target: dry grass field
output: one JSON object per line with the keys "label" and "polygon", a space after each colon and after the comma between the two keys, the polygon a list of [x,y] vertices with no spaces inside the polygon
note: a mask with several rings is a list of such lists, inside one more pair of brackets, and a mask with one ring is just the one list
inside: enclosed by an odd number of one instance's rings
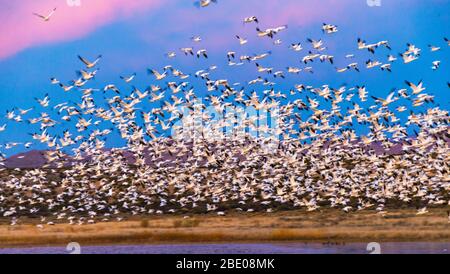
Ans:
{"label": "dry grass field", "polygon": [[78,226],[66,224],[46,225],[42,228],[37,228],[32,219],[28,220],[26,224],[10,226],[5,221],[0,223],[0,247],[65,245],[70,242],[75,241],[83,245],[149,244],[172,243],[239,242],[279,242],[283,241],[300,242],[315,242],[330,243],[380,241],[450,241],[450,225],[445,208],[431,209],[426,215],[416,215],[417,210],[407,210],[399,209],[382,216],[372,211],[364,211],[349,213],[330,209],[317,212],[306,212],[302,210],[287,211],[272,213],[238,213],[225,216],[207,215],[197,215],[186,218],[182,216],[162,216],[130,217],[121,222],[109,222]]}

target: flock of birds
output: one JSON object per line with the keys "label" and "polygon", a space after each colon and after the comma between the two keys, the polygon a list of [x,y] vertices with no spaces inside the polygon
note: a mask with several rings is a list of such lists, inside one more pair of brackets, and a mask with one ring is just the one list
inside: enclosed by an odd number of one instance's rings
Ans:
{"label": "flock of birds", "polygon": [[[79,93],[80,102],[62,102],[53,105],[49,94],[37,99],[37,108],[8,110],[6,116],[8,123],[26,123],[40,127],[28,143],[9,142],[0,148],[6,150],[22,145],[29,148],[38,143],[47,147],[44,152],[48,163],[40,168],[24,169],[0,167],[0,216],[14,225],[33,217],[38,220],[37,228],[58,223],[89,224],[101,221],[120,221],[128,216],[148,214],[185,214],[213,212],[221,216],[233,211],[254,212],[272,212],[278,210],[297,208],[313,211],[325,208],[338,208],[346,212],[370,209],[384,215],[390,208],[405,207],[418,208],[417,214],[426,214],[429,207],[450,206],[449,144],[450,140],[449,113],[435,104],[424,83],[405,81],[405,86],[391,91],[386,98],[371,96],[365,86],[315,87],[297,83],[288,91],[276,91],[275,86],[290,74],[295,75],[313,70],[312,64],[318,61],[334,64],[334,56],[329,54],[324,39],[308,39],[309,52],[301,58],[304,68],[291,66],[282,70],[261,66],[260,61],[271,56],[271,51],[249,56],[232,51],[226,53],[227,63],[230,67],[254,63],[260,76],[243,84],[215,78],[216,65],[188,74],[171,65],[148,71],[155,83],[143,91],[133,85],[136,74],[120,77],[131,93],[111,83],[97,89],[90,86],[98,71],[102,56],[92,59],[78,56],[84,67],[78,71],[79,77],[68,84],[52,77],[51,84],[60,86],[62,92]],[[262,39],[272,39],[275,46],[283,42],[276,35],[289,28],[285,25],[266,29],[256,28],[256,35]],[[358,38],[356,49],[374,54],[383,48],[391,50],[388,40],[370,43]],[[406,65],[421,57],[422,49],[416,45],[408,44],[406,50],[396,56]],[[260,122],[265,118],[258,115],[242,115],[242,108],[268,112],[277,120],[276,128]],[[387,61],[367,60],[366,69],[378,68],[389,72],[397,57],[390,54]],[[180,48],[180,54],[205,59],[209,57],[207,49]],[[204,84],[208,94],[202,102],[188,80],[193,77]],[[120,136],[127,145],[121,148],[107,148],[107,138],[111,136]],[[337,73],[361,70],[360,64],[349,61],[348,65],[336,69]],[[337,34],[338,26],[323,23],[322,29],[325,36]],[[430,54],[449,48],[450,42],[445,38],[445,45],[429,45]],[[224,115],[224,119],[216,120],[206,111],[209,107]],[[296,52],[307,51],[301,43],[291,43],[288,48]],[[258,18],[253,16],[243,19],[244,24],[259,24]],[[191,42],[199,44],[203,38],[194,35]],[[247,44],[247,39],[236,36],[240,45]],[[168,52],[166,58],[176,58],[178,52]],[[356,134],[360,127],[367,129],[368,134]],[[199,5],[206,6],[215,1],[202,0]],[[54,11],[47,16],[36,15],[48,22]],[[432,69],[438,69],[440,62],[435,60]],[[200,118],[200,129],[192,130]],[[8,124],[0,126],[0,132],[7,130]],[[50,133],[63,127],[63,133]],[[6,156],[2,154],[0,163],[6,162]],[[356,54],[350,54],[344,57],[351,60]],[[43,110],[38,114],[34,114],[38,108]],[[173,137],[166,134],[172,129]],[[256,136],[249,129],[258,132]]]}

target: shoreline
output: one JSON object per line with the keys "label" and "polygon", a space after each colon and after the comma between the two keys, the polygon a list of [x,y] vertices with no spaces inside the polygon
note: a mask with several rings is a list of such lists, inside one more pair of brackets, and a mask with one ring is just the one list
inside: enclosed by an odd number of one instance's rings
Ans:
{"label": "shoreline", "polygon": [[422,215],[416,215],[416,210],[408,209],[393,210],[382,216],[373,211],[364,211],[349,213],[344,213],[339,210],[329,209],[318,212],[307,212],[303,210],[296,210],[271,213],[236,213],[225,216],[219,216],[211,214],[203,215],[193,215],[187,219],[182,216],[135,216],[121,222],[106,222],[80,226],[66,224],[44,225],[43,229],[36,228],[36,224],[22,224],[12,227],[4,223],[0,225],[0,248],[7,248],[65,246],[70,242],[77,242],[85,246],[146,245],[169,244],[203,244],[226,243],[313,243],[334,244],[366,242],[450,242],[450,225],[446,212],[446,208],[429,209],[429,213]]}

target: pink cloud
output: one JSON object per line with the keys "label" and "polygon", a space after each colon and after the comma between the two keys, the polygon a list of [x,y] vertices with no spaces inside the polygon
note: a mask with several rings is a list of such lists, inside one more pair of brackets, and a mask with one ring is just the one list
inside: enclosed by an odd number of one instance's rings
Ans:
{"label": "pink cloud", "polygon": [[[97,28],[114,20],[132,16],[138,12],[145,11],[159,6],[165,1],[161,0],[81,0],[81,6],[77,7],[71,7],[67,5],[66,0],[23,0],[19,1],[9,1],[3,4],[0,10],[0,16],[4,20],[0,26],[0,59],[4,59],[32,46],[40,45],[57,42],[74,40],[88,34]],[[56,12],[48,22],[45,22],[32,14],[35,12],[46,16],[54,7],[58,8]]]}

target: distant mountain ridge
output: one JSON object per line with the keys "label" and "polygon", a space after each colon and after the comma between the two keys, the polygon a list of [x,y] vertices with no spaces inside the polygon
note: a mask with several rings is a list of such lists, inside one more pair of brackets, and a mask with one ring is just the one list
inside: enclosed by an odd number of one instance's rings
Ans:
{"label": "distant mountain ridge", "polygon": [[[31,151],[20,153],[7,158],[3,163],[5,167],[10,169],[17,168],[40,168],[50,163],[49,162],[46,155],[49,150],[31,150]],[[366,147],[367,150],[371,150],[378,154],[400,155],[403,154],[403,144],[399,143],[395,144],[388,149],[384,148],[381,142],[374,142]],[[165,153],[158,159],[151,158],[149,150],[145,149],[144,155],[146,164],[153,165],[159,161],[167,161],[176,160],[175,156]],[[120,153],[129,164],[134,164],[136,160],[135,155],[130,151],[125,149]],[[67,155],[66,162],[67,164],[77,162],[69,155]],[[107,148],[103,150],[105,154],[110,154],[112,150]],[[323,147],[325,150],[329,145],[329,143],[325,143]],[[89,161],[90,157],[86,157],[83,161]],[[446,138],[447,143],[450,145],[450,139]],[[363,143],[360,141],[355,141],[354,144]],[[186,160],[186,156],[179,158]],[[240,157],[244,157],[242,154]],[[54,164],[52,164],[54,168]]]}
{"label": "distant mountain ridge", "polygon": [[46,157],[46,151],[44,150],[32,150],[27,152],[17,154],[12,156],[8,158],[4,161],[4,166],[7,168],[39,168],[49,163]]}

